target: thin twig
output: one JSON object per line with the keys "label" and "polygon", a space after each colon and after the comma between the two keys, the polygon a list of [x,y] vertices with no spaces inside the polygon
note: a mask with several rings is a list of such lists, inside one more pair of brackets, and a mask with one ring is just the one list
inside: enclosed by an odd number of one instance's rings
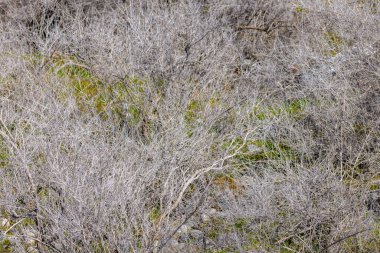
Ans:
{"label": "thin twig", "polygon": [[208,185],[204,191],[203,191],[202,195],[195,208],[184,220],[168,237],[164,240],[158,248],[158,252],[164,248],[169,241],[179,230],[191,217],[195,215],[199,208],[203,203],[205,198],[205,194],[209,185]]}
{"label": "thin twig", "polygon": [[370,230],[370,228],[366,228],[368,229],[364,229],[356,232],[352,234],[346,236],[337,240],[334,242],[330,244],[320,251],[321,252],[327,252],[327,249],[347,239],[357,235],[366,231]]}

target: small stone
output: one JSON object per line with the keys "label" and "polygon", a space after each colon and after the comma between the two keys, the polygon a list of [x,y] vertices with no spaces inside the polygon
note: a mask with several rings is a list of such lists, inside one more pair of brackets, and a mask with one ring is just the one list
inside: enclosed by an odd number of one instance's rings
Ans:
{"label": "small stone", "polygon": [[186,234],[190,232],[191,231],[191,227],[189,225],[183,224],[185,225],[182,225],[178,232],[182,234],[186,233],[184,234]]}
{"label": "small stone", "polygon": [[202,222],[206,222],[204,223],[209,222],[211,221],[211,220],[210,216],[207,214],[202,214],[201,216]]}
{"label": "small stone", "polygon": [[217,212],[218,211],[214,208],[212,208],[208,210],[209,215],[215,215]]}
{"label": "small stone", "polygon": [[209,222],[211,221],[211,217],[216,215],[217,214],[217,210],[215,208],[211,208],[211,209],[206,210],[201,216],[202,221],[205,222]]}

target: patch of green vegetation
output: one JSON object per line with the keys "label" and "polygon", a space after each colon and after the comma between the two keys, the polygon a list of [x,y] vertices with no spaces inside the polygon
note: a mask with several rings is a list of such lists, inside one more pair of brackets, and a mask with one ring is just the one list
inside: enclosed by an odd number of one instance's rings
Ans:
{"label": "patch of green vegetation", "polygon": [[142,113],[141,109],[135,105],[130,105],[127,110],[130,116],[130,121],[129,123],[133,125],[136,125],[141,121]]}
{"label": "patch of green vegetation", "polygon": [[0,252],[3,253],[9,253],[14,252],[12,248],[12,244],[9,238],[4,238],[6,239],[0,240]]}
{"label": "patch of green vegetation", "polygon": [[[116,83],[107,84],[103,82],[95,76],[82,64],[76,64],[73,58],[67,66],[64,59],[59,59],[55,64],[56,72],[58,76],[66,81],[66,90],[61,91],[59,96],[61,101],[65,101],[70,94],[72,94],[81,112],[97,114],[104,120],[112,119],[117,123],[127,120],[129,126],[139,126],[143,123],[146,130],[151,131],[153,122],[147,120],[147,111],[145,103],[147,99],[147,90],[148,86],[147,81],[139,77],[133,76],[127,76],[122,80]],[[156,84],[158,91],[162,90],[165,84],[163,80],[159,79]]]}
{"label": "patch of green vegetation", "polygon": [[369,188],[371,191],[375,191],[380,189],[380,175],[376,175],[372,176],[369,182]]}
{"label": "patch of green vegetation", "polygon": [[[246,243],[243,245],[243,249],[248,252],[260,250],[267,252],[289,253],[292,252],[304,252],[303,235],[297,235],[300,237],[290,237],[282,242],[282,238],[286,238],[288,236],[285,234],[279,234],[278,230],[279,222],[269,222],[267,223],[263,223],[251,230],[244,231],[245,233],[245,239]],[[319,250],[316,242],[311,252],[320,252],[320,248]]]}
{"label": "patch of green vegetation", "polygon": [[298,3],[299,4],[295,4],[295,6],[294,11],[299,14],[302,13],[306,13],[307,11],[307,9],[302,6],[302,5]]}
{"label": "patch of green vegetation", "polygon": [[[132,227],[132,235],[134,239],[136,247],[139,249],[142,249],[143,245],[144,229],[141,227],[136,226]],[[140,221],[139,221],[140,223],[138,224],[142,224],[144,222]]]}
{"label": "patch of green vegetation", "polygon": [[262,243],[258,238],[257,240],[256,236],[252,236],[247,239],[247,244],[246,242],[244,246],[243,244],[243,249],[246,251],[258,250],[262,247]]}
{"label": "patch of green vegetation", "polygon": [[302,246],[300,245],[290,238],[291,239],[286,240],[285,242],[281,244],[279,253],[289,253],[300,252],[302,250]]}
{"label": "patch of green vegetation", "polygon": [[378,14],[378,6],[380,2],[380,1],[376,0],[358,0],[357,2],[357,6],[362,9],[365,9],[365,7],[368,7],[369,13],[374,15]]}
{"label": "patch of green vegetation", "polygon": [[1,76],[0,74],[0,96],[11,97],[12,97],[12,95],[18,86],[17,85],[17,77],[13,74],[6,76]]}
{"label": "patch of green vegetation", "polygon": [[296,99],[291,101],[285,105],[285,110],[288,115],[295,117],[299,116],[305,109],[309,104],[309,101],[306,99]]}
{"label": "patch of green vegetation", "polygon": [[36,52],[34,53],[26,54],[22,54],[20,58],[33,66],[36,66],[40,64],[46,57],[40,52]]}
{"label": "patch of green vegetation", "polygon": [[193,99],[188,103],[186,111],[184,117],[185,122],[186,126],[187,132],[188,137],[191,137],[193,134],[193,129],[198,119],[200,119],[200,114],[203,107],[200,101],[198,100]]}
{"label": "patch of green vegetation", "polygon": [[224,142],[222,145],[222,149],[228,149],[230,153],[238,153],[235,157],[235,166],[239,167],[242,166],[248,166],[252,164],[257,161],[268,160],[295,160],[299,154],[296,151],[287,145],[281,142],[273,142],[272,140],[248,139],[245,143],[242,137],[238,136],[232,140]]}
{"label": "patch of green vegetation", "polygon": [[92,252],[95,253],[110,253],[109,247],[104,242],[100,241],[98,242],[94,242],[92,246]]}
{"label": "patch of green vegetation", "polygon": [[2,209],[0,209],[0,216],[4,218],[9,219],[10,214],[4,210]]}
{"label": "patch of green vegetation", "polygon": [[161,212],[159,207],[157,206],[155,207],[154,207],[150,210],[149,215],[149,221],[152,223],[156,223],[159,219],[161,216]]}
{"label": "patch of green vegetation", "polygon": [[[101,109],[97,103],[98,103],[97,99],[100,93],[102,93],[102,83],[95,77],[91,74],[89,70],[82,66],[71,63],[67,65],[64,60],[60,59],[56,64],[55,68],[58,69],[57,74],[58,76],[66,81],[66,87],[69,91],[74,97],[78,106],[81,111],[85,111],[92,108],[90,107]],[[59,94],[62,100],[66,100],[68,93],[63,90],[61,94]],[[100,113],[100,111],[97,112]]]}
{"label": "patch of green vegetation", "polygon": [[247,219],[243,218],[240,218],[236,219],[234,224],[235,228],[241,231],[244,229],[244,228],[248,223]]}
{"label": "patch of green vegetation", "polygon": [[37,195],[41,198],[47,198],[49,195],[49,188],[47,187],[38,187],[37,191]]}
{"label": "patch of green vegetation", "polygon": [[342,51],[344,46],[346,43],[344,39],[337,33],[332,31],[325,31],[324,34],[325,40],[327,41],[329,48],[325,53],[328,56],[334,57],[335,56]]}
{"label": "patch of green vegetation", "polygon": [[287,116],[296,119],[300,119],[302,118],[302,114],[310,103],[311,102],[307,99],[296,99],[289,101],[281,105],[264,106],[260,106],[258,105],[254,106],[250,115],[250,118],[253,119],[255,118],[261,121],[268,119],[277,118],[275,117]]}
{"label": "patch of green vegetation", "polygon": [[186,123],[190,124],[194,123],[199,116],[198,115],[198,114],[202,107],[200,102],[196,100],[191,100],[188,105],[187,108],[186,114],[185,115],[185,119]]}
{"label": "patch of green vegetation", "polygon": [[221,249],[211,249],[204,251],[207,253],[238,253],[239,251],[232,250],[231,248],[225,248]]}
{"label": "patch of green vegetation", "polygon": [[372,129],[371,126],[365,124],[357,123],[352,126],[352,130],[353,130],[355,134],[364,135],[364,134],[368,134],[371,130]]}
{"label": "patch of green vegetation", "polygon": [[47,162],[47,158],[46,154],[45,154],[41,152],[34,155],[34,156],[32,160],[32,164],[35,166],[40,167],[46,164]]}
{"label": "patch of green vegetation", "polygon": [[209,103],[210,107],[214,108],[215,107],[219,106],[220,105],[220,101],[219,97],[215,96],[213,98],[212,96],[209,100]]}
{"label": "patch of green vegetation", "polygon": [[214,240],[224,233],[232,230],[233,226],[230,225],[224,218],[220,217],[212,217],[210,221],[206,222],[207,223],[203,225],[207,228],[206,237]]}
{"label": "patch of green vegetation", "polygon": [[202,9],[202,12],[205,14],[209,13],[210,7],[208,5],[204,5]]}
{"label": "patch of green vegetation", "polygon": [[276,250],[276,246],[275,240],[273,237],[273,231],[277,230],[278,223],[274,222],[266,224],[260,224],[258,228],[257,227],[252,230],[248,229],[244,230],[245,243],[241,246],[244,250],[244,252],[251,252],[251,251],[255,252],[259,250],[264,250],[268,252],[279,252],[277,251]]}
{"label": "patch of green vegetation", "polygon": [[370,10],[370,14],[376,15],[377,13],[378,15],[378,6],[380,3],[379,1],[375,2],[377,1],[372,1],[371,3]]}
{"label": "patch of green vegetation", "polygon": [[8,165],[9,161],[10,155],[5,143],[4,144],[4,140],[2,136],[0,136],[0,169],[6,167]]}
{"label": "patch of green vegetation", "polygon": [[369,240],[362,244],[364,247],[366,251],[363,252],[376,252],[379,248],[380,250],[380,221],[379,221],[375,223],[371,231],[370,232],[370,236]]}
{"label": "patch of green vegetation", "polygon": [[36,225],[36,221],[34,219],[27,217],[26,218],[22,218],[24,219],[20,222],[20,226],[25,227],[32,227]]}

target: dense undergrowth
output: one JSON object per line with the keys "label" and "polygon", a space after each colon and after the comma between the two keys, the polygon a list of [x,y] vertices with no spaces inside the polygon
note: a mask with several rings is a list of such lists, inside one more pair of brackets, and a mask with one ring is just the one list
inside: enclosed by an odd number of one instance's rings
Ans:
{"label": "dense undergrowth", "polygon": [[0,1],[0,252],[83,252],[100,253],[133,252],[201,252],[216,253],[239,252],[380,252],[380,64],[379,1],[314,0],[284,1],[280,0],[166,1],[71,1],[67,0],[35,1]]}

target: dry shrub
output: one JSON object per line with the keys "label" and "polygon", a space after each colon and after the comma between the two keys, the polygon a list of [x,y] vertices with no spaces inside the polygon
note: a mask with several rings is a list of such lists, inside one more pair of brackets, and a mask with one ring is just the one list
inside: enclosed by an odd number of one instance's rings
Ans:
{"label": "dry shrub", "polygon": [[374,1],[308,1],[243,1],[235,0],[213,1],[82,1],[0,1],[0,113],[0,193],[1,231],[0,252],[231,252],[376,252],[379,247],[379,123],[379,69],[378,3]]}

